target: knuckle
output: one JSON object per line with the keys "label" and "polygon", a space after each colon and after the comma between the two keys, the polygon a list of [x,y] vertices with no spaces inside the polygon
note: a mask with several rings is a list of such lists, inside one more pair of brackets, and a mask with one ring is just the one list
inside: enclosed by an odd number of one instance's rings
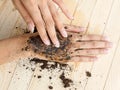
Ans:
{"label": "knuckle", "polygon": [[53,20],[49,19],[48,20],[46,26],[49,27],[53,27],[54,25],[54,24]]}
{"label": "knuckle", "polygon": [[91,54],[93,52],[89,50],[86,50],[87,55],[88,54]]}

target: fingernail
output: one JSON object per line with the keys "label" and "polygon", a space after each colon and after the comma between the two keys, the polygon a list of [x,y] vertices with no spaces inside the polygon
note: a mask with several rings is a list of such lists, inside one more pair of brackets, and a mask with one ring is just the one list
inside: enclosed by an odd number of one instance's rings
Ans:
{"label": "fingernail", "polygon": [[30,22],[27,27],[27,28],[32,34],[34,31],[34,24],[33,26]]}
{"label": "fingernail", "polygon": [[68,36],[66,31],[64,30],[66,29],[62,29],[62,33],[63,37],[67,37]]}
{"label": "fingernail", "polygon": [[47,40],[43,42],[47,45],[50,45],[50,41],[48,40]]}
{"label": "fingernail", "polygon": [[60,46],[60,44],[58,40],[55,45],[55,47],[59,48]]}

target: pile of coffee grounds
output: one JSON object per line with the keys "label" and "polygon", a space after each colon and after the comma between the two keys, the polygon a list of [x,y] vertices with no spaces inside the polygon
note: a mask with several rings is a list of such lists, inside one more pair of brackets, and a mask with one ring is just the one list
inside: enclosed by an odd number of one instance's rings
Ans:
{"label": "pile of coffee grounds", "polygon": [[[75,82],[69,77],[71,72],[74,70],[67,64],[64,64],[52,61],[48,61],[44,60],[34,57],[34,59],[32,56],[31,58],[27,58],[27,63],[23,63],[19,66],[22,66],[24,69],[32,71],[34,74],[33,76],[35,78],[39,80],[37,81],[41,82],[42,78],[44,78],[44,74],[46,78],[49,79],[49,83],[50,82],[48,86],[47,86],[49,90],[54,89],[54,83],[53,85],[55,78],[56,78],[61,81],[61,83],[64,89],[65,88],[66,88],[70,90],[77,90],[76,87],[77,89],[76,84],[76,82]],[[91,73],[88,71],[86,71],[87,80],[89,76],[90,77],[91,77]],[[36,73],[34,73],[36,65],[37,67],[36,71],[37,70],[39,71]],[[83,82],[80,82],[82,81],[78,82],[80,84]],[[9,73],[11,73],[10,70]],[[45,71],[46,73],[43,72]],[[46,76],[47,74],[47,78]]]}
{"label": "pile of coffee grounds", "polygon": [[[32,58],[31,60],[30,58],[30,63],[39,64],[40,66],[39,65],[40,69],[40,72],[45,69],[49,71],[47,72],[57,69],[59,69],[61,73],[62,70],[62,74],[59,76],[59,80],[60,79],[62,83],[64,88],[71,87],[71,85],[73,82],[70,78],[66,78],[65,74],[65,70],[67,70],[71,71],[72,70],[70,66],[67,64],[63,64],[56,62],[49,64],[51,63],[48,63],[53,61],[48,61],[37,58]],[[35,75],[33,76],[38,78],[39,79],[43,77],[40,75]],[[49,89],[53,89],[53,86],[48,86]],[[52,78],[50,75],[48,79],[51,80]]]}
{"label": "pile of coffee grounds", "polygon": [[91,72],[87,71],[86,70],[86,75],[87,77],[91,77],[92,76]]}
{"label": "pile of coffee grounds", "polygon": [[[40,65],[40,67],[43,71],[45,69],[50,70],[58,68],[61,70],[63,70],[67,69],[71,70],[71,66],[70,68],[68,64],[63,64],[56,62],[53,63],[55,64],[49,64],[47,60],[43,60],[38,58],[34,58],[30,60],[30,63],[33,62],[36,64],[40,63],[41,64],[43,65]],[[49,62],[50,62],[50,61],[49,60]]]}
{"label": "pile of coffee grounds", "polygon": [[61,79],[64,86],[64,88],[70,87],[70,84],[74,82],[70,79],[65,77],[64,71],[60,76],[59,78]]}
{"label": "pile of coffee grounds", "polygon": [[58,38],[60,42],[60,46],[61,47],[57,48],[52,44],[48,46],[44,45],[44,44],[41,39],[39,35],[33,36],[31,36],[27,42],[28,42],[28,44],[32,49],[35,53],[38,53],[45,56],[46,58],[50,58],[52,60],[69,60],[71,58],[69,52],[66,51],[68,51],[71,44],[70,37],[72,36],[68,36],[68,38],[63,38],[58,32],[57,36],[58,34]]}

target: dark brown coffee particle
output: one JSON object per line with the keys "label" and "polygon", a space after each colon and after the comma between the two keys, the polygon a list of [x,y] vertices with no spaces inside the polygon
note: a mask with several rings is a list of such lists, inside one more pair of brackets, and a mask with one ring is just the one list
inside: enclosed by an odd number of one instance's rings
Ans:
{"label": "dark brown coffee particle", "polygon": [[90,72],[88,71],[86,71],[86,75],[87,77],[91,77],[92,76]]}
{"label": "dark brown coffee particle", "polygon": [[27,70],[29,67],[26,67]]}
{"label": "dark brown coffee particle", "polygon": [[49,86],[49,89],[53,89],[53,87],[51,86]]}
{"label": "dark brown coffee particle", "polygon": [[74,82],[70,79],[65,77],[64,72],[60,75],[59,79],[60,78],[61,79],[63,84],[64,88],[70,87],[71,83],[72,83]]}
{"label": "dark brown coffee particle", "polygon": [[52,79],[52,77],[49,77],[49,79]]}
{"label": "dark brown coffee particle", "polygon": [[38,77],[39,78],[41,78],[40,74]]}

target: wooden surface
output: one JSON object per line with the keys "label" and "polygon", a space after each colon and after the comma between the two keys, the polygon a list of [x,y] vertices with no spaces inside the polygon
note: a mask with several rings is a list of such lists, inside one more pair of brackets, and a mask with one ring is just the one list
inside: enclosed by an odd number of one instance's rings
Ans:
{"label": "wooden surface", "polygon": [[[75,87],[77,87],[77,90],[120,90],[120,84],[119,86],[120,80],[120,0],[68,0],[64,0],[64,1],[71,11],[71,12],[74,16],[74,20],[70,21],[61,13],[61,16],[65,23],[69,24],[82,26],[84,27],[88,27],[86,32],[84,33],[94,33],[102,35],[104,35],[104,34],[109,36],[114,45],[112,49],[108,55],[105,55],[101,56],[99,61],[91,63],[80,63],[76,70],[73,71],[71,77],[75,82],[79,81],[81,82],[78,86],[76,83]],[[46,72],[47,71],[40,73],[39,70],[39,64],[31,66],[28,61],[28,60],[23,59],[19,61],[14,61],[10,63],[6,64],[0,66],[0,90],[49,90],[47,84],[48,86],[49,82],[47,78],[49,74],[52,76],[60,74],[55,72],[57,71],[53,69],[52,73]],[[17,11],[13,6],[11,0],[0,0],[0,39],[7,38],[17,35],[22,34],[23,32],[26,28],[26,24]],[[53,85],[56,86],[52,89],[54,90],[68,90],[70,89],[65,89],[61,87],[61,83],[55,79],[58,77],[54,77],[53,80]],[[21,65],[25,64],[29,67],[32,67],[36,69],[33,73],[31,70],[27,70]],[[33,76],[39,74],[45,74],[44,78],[42,80],[38,80],[38,78],[33,78],[35,77]],[[86,77],[85,72],[87,71],[91,72],[92,76],[93,77]],[[76,90],[73,88],[71,88],[71,90]],[[60,10],[58,11],[61,12]]]}

